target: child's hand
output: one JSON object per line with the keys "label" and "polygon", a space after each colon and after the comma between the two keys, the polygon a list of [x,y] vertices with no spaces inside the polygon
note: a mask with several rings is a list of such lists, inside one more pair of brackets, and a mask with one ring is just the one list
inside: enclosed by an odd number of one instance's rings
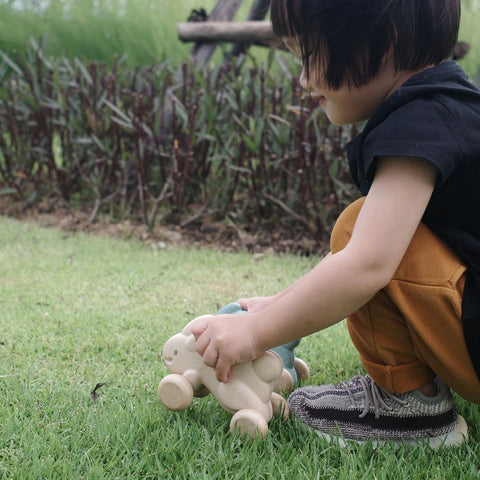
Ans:
{"label": "child's hand", "polygon": [[226,315],[218,315],[204,318],[198,321],[192,328],[192,332],[196,339],[196,350],[203,358],[205,364],[215,369],[217,379],[222,382],[228,382],[231,368],[236,364],[254,360],[265,352],[258,350],[255,334],[254,322],[249,314],[230,314]]}
{"label": "child's hand", "polygon": [[261,310],[270,304],[275,300],[276,294],[271,296],[259,296],[248,298],[242,298],[236,301],[240,305],[242,309],[248,311],[249,313],[253,313],[257,312]]}

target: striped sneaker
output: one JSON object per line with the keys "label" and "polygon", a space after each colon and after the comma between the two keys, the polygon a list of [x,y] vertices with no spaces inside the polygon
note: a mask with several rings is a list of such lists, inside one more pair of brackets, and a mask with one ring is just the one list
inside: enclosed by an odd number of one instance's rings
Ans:
{"label": "striped sneaker", "polygon": [[397,444],[407,443],[416,444],[424,443],[435,449],[444,446],[458,446],[468,439],[467,426],[464,420],[455,409],[450,391],[439,379],[435,380],[438,391],[437,396],[427,397],[417,390],[401,394],[391,394],[375,383],[371,377],[358,375],[336,386],[328,385],[301,388],[293,392],[288,400],[292,412],[307,425],[329,441],[336,440],[343,448],[348,440],[360,443],[371,441],[374,447],[389,442]]}

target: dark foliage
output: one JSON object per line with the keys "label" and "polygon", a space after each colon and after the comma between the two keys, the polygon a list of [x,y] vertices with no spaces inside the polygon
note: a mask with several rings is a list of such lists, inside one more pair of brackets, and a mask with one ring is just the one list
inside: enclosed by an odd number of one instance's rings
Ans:
{"label": "dark foliage", "polygon": [[268,224],[272,228],[300,228],[319,241],[324,240],[334,219],[356,194],[351,184],[344,153],[344,145],[356,132],[352,129],[331,126],[322,112],[303,93],[293,74],[274,75],[262,68],[250,68],[238,62],[200,71],[184,64],[177,68],[167,63],[130,70],[119,61],[111,67],[93,62],[87,65],[64,58],[46,59],[38,45],[25,57],[0,54],[0,193],[24,202],[25,208],[40,201],[53,204],[60,201],[74,208],[89,209],[91,222],[102,212],[114,220],[129,218],[152,226],[160,220],[186,225],[208,214],[234,222],[242,228]]}

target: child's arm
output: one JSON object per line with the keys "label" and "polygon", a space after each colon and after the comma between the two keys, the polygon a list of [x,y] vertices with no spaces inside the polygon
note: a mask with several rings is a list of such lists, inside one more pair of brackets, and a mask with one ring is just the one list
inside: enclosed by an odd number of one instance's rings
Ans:
{"label": "child's arm", "polygon": [[[271,296],[264,296],[238,299],[237,302],[243,309],[251,313],[257,312],[274,302],[294,288],[295,288],[298,282],[302,281],[303,277],[278,293]],[[322,259],[320,263],[322,262],[331,255],[331,251]]]}
{"label": "child's arm", "polygon": [[234,364],[254,359],[270,348],[321,330],[338,322],[367,303],[377,292],[388,284],[399,264],[421,220],[434,188],[437,175],[436,167],[424,160],[406,157],[387,157],[378,160],[375,179],[356,222],[351,239],[343,250],[325,259],[276,299],[259,311],[238,316],[232,315],[211,317],[196,325],[193,332],[197,339],[196,347],[207,365],[215,367],[218,380],[227,381],[230,368]]}

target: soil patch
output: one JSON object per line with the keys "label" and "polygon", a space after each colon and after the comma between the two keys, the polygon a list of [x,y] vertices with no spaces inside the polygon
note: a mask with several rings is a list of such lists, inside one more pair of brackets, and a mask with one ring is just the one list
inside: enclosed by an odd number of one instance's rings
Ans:
{"label": "soil patch", "polygon": [[271,252],[282,253],[292,253],[304,255],[321,254],[326,252],[328,248],[327,244],[317,243],[305,229],[291,225],[273,229],[266,223],[261,223],[253,228],[240,228],[231,220],[219,221],[212,217],[206,216],[183,227],[178,225],[166,224],[157,225],[150,231],[141,223],[136,223],[129,220],[115,222],[105,219],[89,221],[89,213],[60,207],[48,208],[41,205],[25,209],[23,204],[18,204],[7,198],[0,198],[0,214],[46,227],[58,228],[71,233],[82,231],[108,238],[138,239],[153,248],[162,249],[169,245],[185,248],[192,247],[214,249],[221,251],[234,252],[244,251],[259,254]]}

